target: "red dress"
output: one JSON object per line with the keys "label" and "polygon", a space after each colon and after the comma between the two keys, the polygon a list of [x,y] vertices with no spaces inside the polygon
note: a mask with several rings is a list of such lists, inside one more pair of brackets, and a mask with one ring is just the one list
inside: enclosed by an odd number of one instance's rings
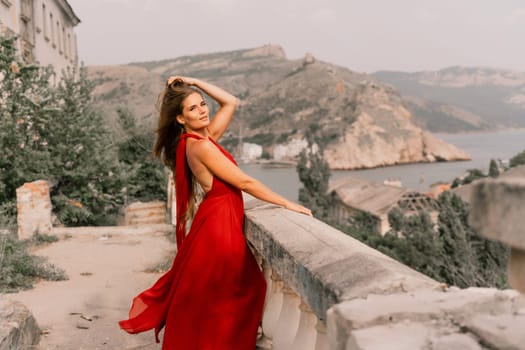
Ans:
{"label": "red dress", "polygon": [[[153,329],[158,342],[158,332],[165,326],[162,350],[255,350],[257,331],[262,316],[266,286],[264,278],[255,259],[247,245],[243,232],[244,210],[242,195],[240,191],[214,176],[211,190],[206,194],[195,215],[188,235],[178,232],[178,251],[171,269],[166,273],[149,289],[138,295],[133,301],[128,320],[120,321],[120,327],[129,333],[137,333]],[[189,168],[185,160],[185,141],[186,137],[201,138],[192,134],[184,134],[179,144],[176,173],[182,175],[179,167],[185,166],[184,179],[177,177],[177,211],[181,203],[179,192],[187,183]],[[235,164],[234,158],[210,138],[213,143]]]}

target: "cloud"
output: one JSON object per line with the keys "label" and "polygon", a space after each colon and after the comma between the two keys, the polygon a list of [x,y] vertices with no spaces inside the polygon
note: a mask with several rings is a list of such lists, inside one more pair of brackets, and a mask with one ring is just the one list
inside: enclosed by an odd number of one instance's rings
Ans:
{"label": "cloud", "polygon": [[335,10],[331,9],[328,9],[324,8],[326,9],[321,9],[317,10],[311,14],[311,18],[315,21],[324,22],[332,21],[337,19],[337,14]]}
{"label": "cloud", "polygon": [[520,23],[525,23],[525,8],[516,8],[518,9],[514,9],[510,15],[508,15],[506,19],[508,23],[510,23],[512,25]]}
{"label": "cloud", "polygon": [[417,21],[418,22],[422,24],[432,24],[437,22],[439,18],[440,13],[439,15],[438,11],[420,7],[420,8],[415,9],[414,13],[414,17]]}

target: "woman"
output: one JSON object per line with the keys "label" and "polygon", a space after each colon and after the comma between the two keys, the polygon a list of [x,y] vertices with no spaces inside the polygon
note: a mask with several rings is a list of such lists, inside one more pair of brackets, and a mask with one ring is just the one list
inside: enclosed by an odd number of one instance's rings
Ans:
{"label": "woman", "polygon": [[[162,349],[171,350],[255,350],[256,334],[262,316],[266,286],[264,278],[251,252],[247,246],[243,233],[244,210],[241,190],[258,198],[310,216],[311,211],[278,195],[256,180],[243,173],[237,166],[232,156],[216,143],[229,125],[238,101],[235,97],[218,87],[194,78],[174,76],[169,78],[161,99],[159,124],[154,152],[175,174],[177,211],[176,233],[178,250],[172,268],[157,281],[155,285],[135,298],[127,320],[120,322],[120,327],[131,334],[153,329],[158,343],[158,332],[165,326]],[[200,89],[217,101],[221,107],[210,122],[209,109],[202,93],[196,87]],[[199,187],[205,195],[194,216]],[[191,228],[186,236],[186,223],[193,217]]]}

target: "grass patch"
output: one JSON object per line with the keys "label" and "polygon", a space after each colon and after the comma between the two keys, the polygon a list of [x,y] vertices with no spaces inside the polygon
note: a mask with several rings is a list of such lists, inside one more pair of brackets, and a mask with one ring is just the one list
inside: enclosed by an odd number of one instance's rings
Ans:
{"label": "grass patch", "polygon": [[52,235],[42,234],[38,234],[34,235],[31,241],[31,243],[37,246],[43,245],[51,243],[56,242],[59,240],[58,237]]}
{"label": "grass patch", "polygon": [[[48,262],[46,258],[32,255],[29,252],[29,247],[36,243],[32,240],[24,241],[20,241],[9,235],[4,234],[0,236],[0,293],[10,293],[32,288],[34,283],[41,279],[53,281],[67,280],[68,278],[64,270]],[[53,236],[42,236],[36,240],[47,242],[52,241],[56,238],[49,238]]]}

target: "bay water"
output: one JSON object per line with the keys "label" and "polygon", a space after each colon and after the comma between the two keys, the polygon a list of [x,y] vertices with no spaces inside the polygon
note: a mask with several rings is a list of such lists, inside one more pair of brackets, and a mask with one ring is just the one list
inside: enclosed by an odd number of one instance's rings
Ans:
{"label": "bay water", "polygon": [[[466,173],[470,169],[480,169],[487,174],[491,158],[505,161],[525,149],[525,129],[512,129],[493,132],[458,134],[435,134],[438,138],[455,145],[469,154],[472,159],[469,161],[453,162],[423,163],[400,165],[359,170],[342,170],[332,171],[331,179],[336,179],[348,176],[356,177],[375,182],[382,182],[388,179],[400,180],[403,186],[410,189],[426,192],[432,184],[439,182],[450,182]],[[295,167],[275,167],[264,164],[243,164],[240,168],[251,176],[256,178],[276,192],[293,201],[297,201],[299,188],[303,185],[299,181]]]}

